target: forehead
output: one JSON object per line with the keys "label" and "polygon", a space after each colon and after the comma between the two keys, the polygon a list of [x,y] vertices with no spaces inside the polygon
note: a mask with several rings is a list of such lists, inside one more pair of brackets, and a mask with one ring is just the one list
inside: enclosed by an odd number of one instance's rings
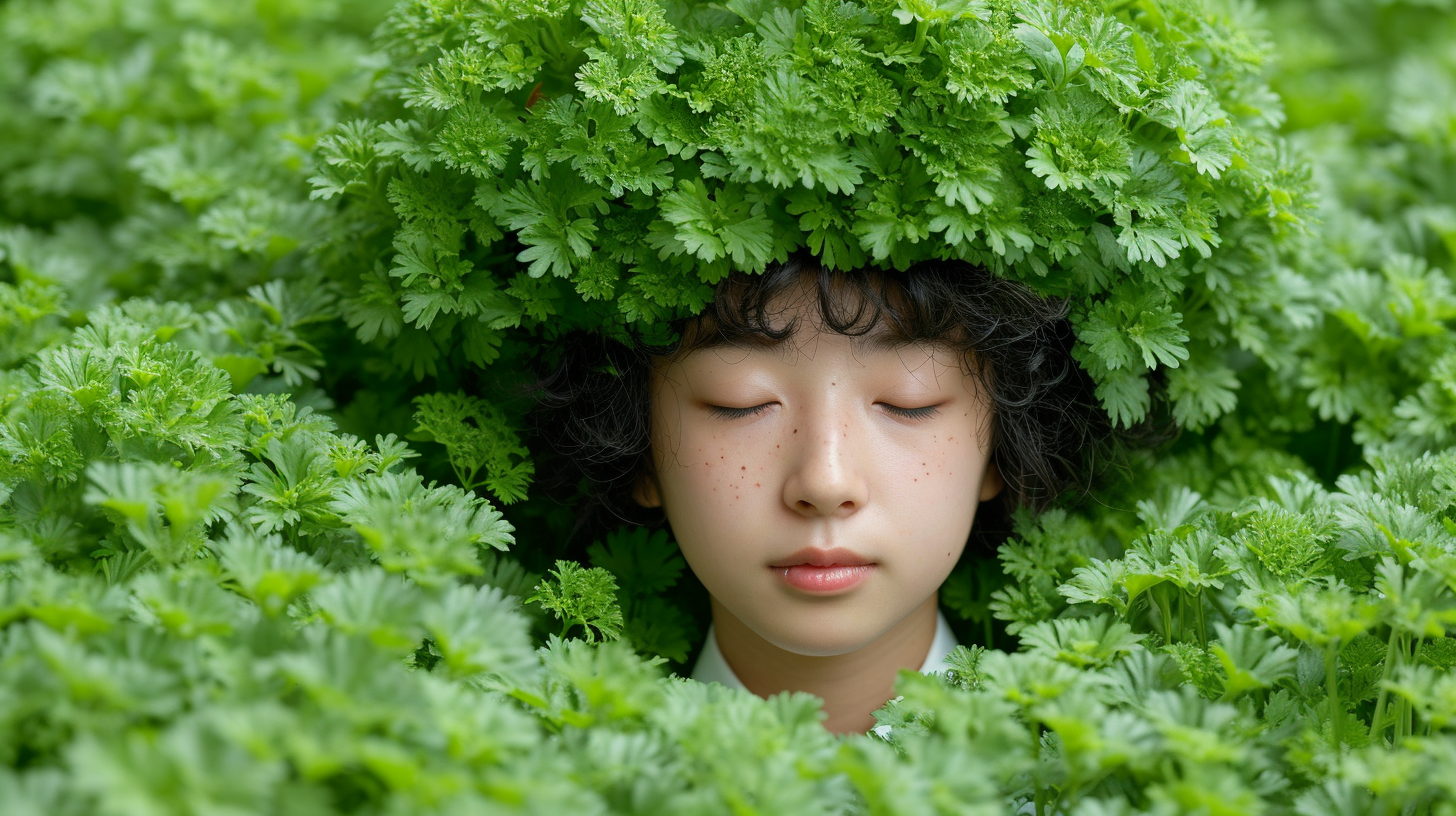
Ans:
{"label": "forehead", "polygon": [[681,376],[703,384],[718,382],[746,382],[742,376],[755,376],[754,372],[774,377],[774,371],[805,385],[824,380],[845,378],[879,387],[891,382],[939,389],[957,381],[974,391],[972,372],[963,351],[946,342],[910,341],[889,331],[875,330],[859,335],[845,335],[804,320],[794,326],[793,331],[776,338],[759,334],[750,342],[728,342],[721,338],[705,339],[676,355],[658,360],[654,373],[675,380]]}
{"label": "forehead", "polygon": [[740,359],[752,356],[775,358],[790,362],[806,359],[812,361],[823,348],[846,349],[853,356],[867,358],[886,356],[934,356],[940,359],[949,359],[957,353],[957,348],[948,342],[919,341],[908,339],[887,330],[874,330],[864,334],[848,335],[806,323],[799,323],[788,333],[779,337],[759,334],[748,337],[725,338],[721,337],[704,338],[683,346],[683,350],[671,358],[676,362],[709,353],[729,359]]}
{"label": "forehead", "polygon": [[806,277],[786,291],[782,291],[748,316],[738,309],[725,325],[706,312],[683,327],[681,344],[677,353],[667,356],[677,361],[700,351],[718,349],[777,351],[784,357],[795,357],[830,337],[835,345],[846,343],[855,355],[869,355],[913,350],[931,353],[938,357],[948,353],[964,352],[964,346],[952,336],[927,337],[923,327],[907,325],[891,303],[870,304],[862,291],[845,288],[826,293]]}

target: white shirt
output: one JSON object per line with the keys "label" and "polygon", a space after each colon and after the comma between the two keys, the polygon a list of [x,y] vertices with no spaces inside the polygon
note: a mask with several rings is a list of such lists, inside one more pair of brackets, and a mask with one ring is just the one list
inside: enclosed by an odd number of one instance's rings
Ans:
{"label": "white shirt", "polygon": [[[745,686],[725,660],[717,643],[714,627],[710,624],[706,641],[690,675],[692,679],[707,683],[716,682],[730,688],[746,690]],[[946,657],[959,645],[942,613],[938,609],[936,629],[929,651],[919,670],[923,673],[941,672],[947,670]]]}

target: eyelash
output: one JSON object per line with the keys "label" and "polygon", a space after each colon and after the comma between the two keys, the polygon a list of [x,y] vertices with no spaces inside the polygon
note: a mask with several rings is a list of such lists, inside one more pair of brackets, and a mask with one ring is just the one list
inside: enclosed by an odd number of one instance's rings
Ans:
{"label": "eyelash", "polygon": [[884,404],[886,409],[893,414],[905,418],[915,420],[921,420],[930,418],[938,414],[939,410],[938,406],[927,406],[916,408],[902,408],[895,406]]}
{"label": "eyelash", "polygon": [[759,414],[768,408],[771,403],[766,403],[745,408],[732,408],[721,406],[709,406],[709,411],[712,416],[726,420],[739,419]]}
{"label": "eyelash", "polygon": [[[768,408],[773,403],[765,403],[745,408],[733,408],[721,406],[709,406],[710,414],[718,418],[726,420],[740,419],[759,414]],[[930,418],[939,413],[938,406],[927,406],[916,408],[903,408],[881,403],[890,413],[903,418],[914,420],[921,420]]]}

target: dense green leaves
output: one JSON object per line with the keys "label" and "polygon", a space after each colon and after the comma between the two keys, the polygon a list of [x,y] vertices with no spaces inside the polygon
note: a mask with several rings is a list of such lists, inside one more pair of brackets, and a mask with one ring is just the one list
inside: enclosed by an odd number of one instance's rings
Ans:
{"label": "dense green leaves", "polygon": [[[1456,349],[1452,345],[1456,178],[1456,14],[1443,2],[1094,2],[919,0],[689,3],[676,0],[405,0],[399,3],[13,0],[0,11],[0,813],[910,813],[914,814],[1451,813],[1456,797]],[[1068,300],[1081,361],[1118,424],[1170,417],[1182,438],[1132,458],[1114,484],[1014,524],[996,558],[970,556],[940,595],[964,642],[943,677],[905,674],[871,736],[833,738],[808,695],[755,696],[675,678],[701,641],[690,574],[667,531],[633,527],[587,535],[540,494],[520,384],[564,329],[660,332],[666,319],[699,309],[729,270],[757,270],[804,248],[835,269],[955,256]]]}
{"label": "dense green leaves", "polygon": [[[412,349],[417,376],[455,354],[485,364],[476,335],[513,328],[539,334],[547,315],[593,329],[612,323],[657,323],[704,303],[697,281],[714,282],[731,269],[758,270],[805,247],[836,269],[872,263],[900,268],[926,258],[964,258],[1071,300],[1085,362],[1111,415],[1133,425],[1155,409],[1148,378],[1200,357],[1169,389],[1179,420],[1198,429],[1233,409],[1241,382],[1222,359],[1242,349],[1282,377],[1294,362],[1276,353],[1285,336],[1252,338],[1241,323],[1283,329],[1273,311],[1308,304],[1313,294],[1281,270],[1310,205],[1303,170],[1272,133],[1282,116],[1260,73],[1269,50],[1244,20],[1190,3],[1169,12],[1036,1],[956,5],[814,2],[785,4],[734,3],[719,11],[682,2],[554,4],[515,16],[494,8],[447,13],[431,3],[401,3],[379,33],[393,58],[360,117],[324,136],[315,197],[341,201],[362,242],[339,248],[365,268],[385,262],[398,283],[352,273],[342,278],[346,317],[365,342],[386,343],[405,325],[430,336]],[[560,277],[562,299],[539,312],[512,281],[523,270],[533,277]],[[615,300],[615,311],[582,308],[597,299]]]}

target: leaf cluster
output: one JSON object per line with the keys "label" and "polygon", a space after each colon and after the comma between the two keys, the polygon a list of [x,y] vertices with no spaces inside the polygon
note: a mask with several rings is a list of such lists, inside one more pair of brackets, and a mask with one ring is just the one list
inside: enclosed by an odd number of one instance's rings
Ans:
{"label": "leaf cluster", "polygon": [[334,123],[337,104],[363,93],[367,72],[361,70],[369,33],[388,7],[378,0],[213,6],[170,0],[132,4],[103,0],[22,0],[0,8],[0,141],[0,251],[16,276],[65,288],[73,309],[86,310],[118,294],[204,302],[241,294],[249,287],[318,270],[310,256],[327,230],[325,209],[310,201],[300,170],[312,162],[309,151],[319,134]]}
{"label": "leaf cluster", "polygon": [[[1450,814],[1456,806],[1456,353],[1452,347],[1456,169],[1456,13],[1443,2],[896,0],[695,3],[676,0],[405,0],[399,3],[11,0],[0,17],[0,813],[218,813],[1367,814]],[[1166,412],[1185,433],[1171,448],[1134,458],[1124,479],[1083,502],[1021,517],[996,559],[970,560],[942,592],[947,611],[981,630],[940,677],[906,673],[871,736],[830,737],[812,696],[754,696],[665,676],[663,663],[686,664],[701,634],[681,595],[691,584],[669,535],[638,528],[604,534],[579,563],[559,559],[572,524],[538,497],[515,385],[566,329],[651,332],[698,308],[729,270],[757,270],[800,249],[836,268],[961,257],[1069,301],[1082,361],[1112,417],[1127,425]],[[562,625],[545,639],[530,599]]]}
{"label": "leaf cluster", "polygon": [[338,201],[348,223],[344,313],[366,343],[410,341],[416,372],[430,372],[447,359],[489,365],[513,331],[549,336],[570,327],[619,332],[702,309],[711,285],[732,270],[758,271],[802,249],[836,270],[866,265],[899,268],[930,258],[962,258],[1070,301],[1082,363],[1099,383],[1098,395],[1117,422],[1137,425],[1165,397],[1183,426],[1200,429],[1233,409],[1241,381],[1223,358],[1236,351],[1278,367],[1290,313],[1313,309],[1313,293],[1280,271],[1285,242],[1302,230],[1310,204],[1304,170],[1274,132],[1283,114],[1261,75],[1270,49],[1241,14],[1193,1],[1155,9],[1121,3],[1008,2],[949,4],[809,0],[794,3],[564,2],[513,10],[494,4],[445,11],[433,0],[399,4],[377,34],[391,61],[354,117],[320,140],[315,197]]}
{"label": "leaf cluster", "polygon": [[[1018,536],[1001,550],[1003,566],[1016,579],[996,593],[992,610],[1020,640],[1016,651],[963,650],[943,680],[902,673],[898,698],[877,715],[883,736],[914,760],[951,751],[968,767],[989,768],[1011,807],[1043,813],[1158,811],[1165,807],[1261,812],[1266,809],[1318,812],[1334,799],[1357,801],[1366,813],[1451,802],[1453,792],[1438,769],[1451,748],[1448,656],[1456,640],[1456,537],[1449,519],[1456,505],[1450,481],[1456,458],[1449,452],[1375,462],[1366,474],[1342,477],[1333,491],[1304,475],[1267,475],[1266,491],[1229,508],[1212,505],[1165,466],[1143,475],[1171,487],[1137,504],[1136,523],[1120,528],[1109,520],[1052,513],[1020,519]],[[1042,594],[1049,582],[1060,600]]]}

